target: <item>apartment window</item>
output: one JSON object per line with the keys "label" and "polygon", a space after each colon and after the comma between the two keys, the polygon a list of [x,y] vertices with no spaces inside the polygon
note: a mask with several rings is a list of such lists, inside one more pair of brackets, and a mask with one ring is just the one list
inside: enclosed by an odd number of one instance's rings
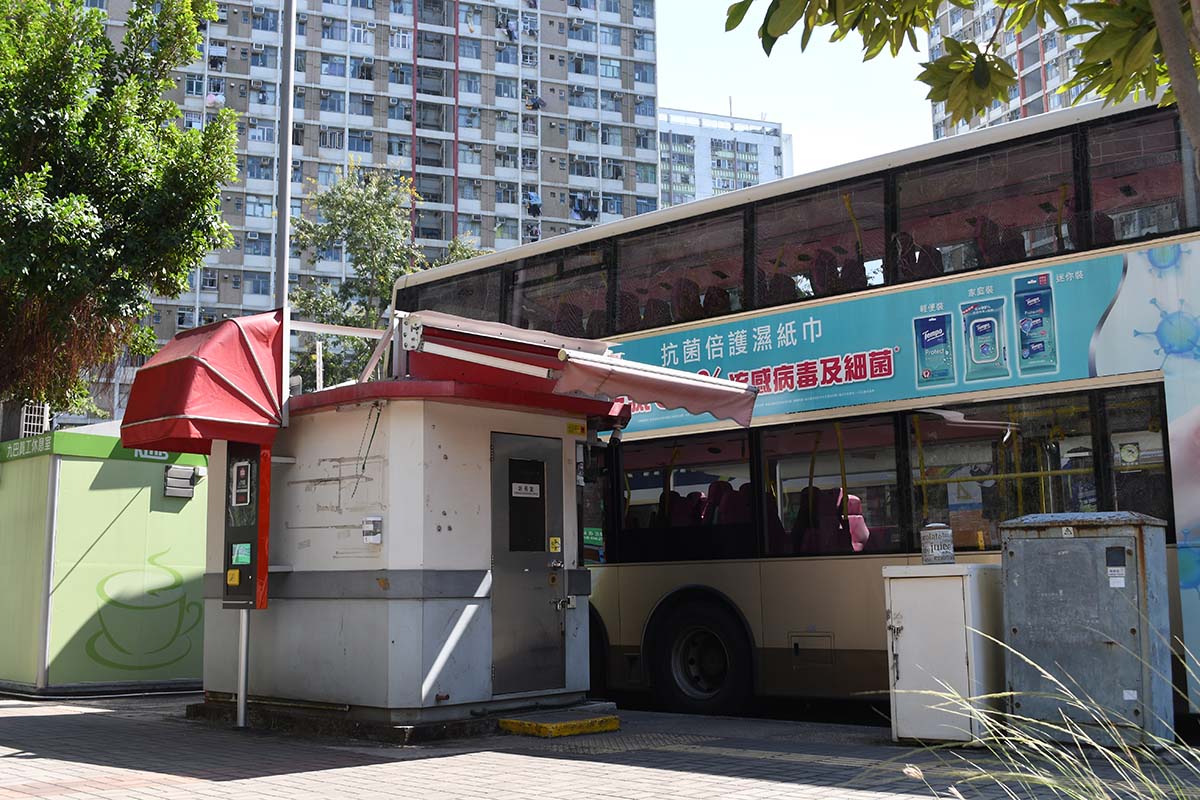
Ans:
{"label": "apartment window", "polygon": [[345,107],[346,96],[344,92],[333,92],[326,90],[321,90],[320,110],[324,111],[342,113],[345,111]]}
{"label": "apartment window", "polygon": [[635,147],[639,149],[656,149],[655,139],[656,139],[655,131],[648,129],[636,129],[635,134]]}
{"label": "apartment window", "polygon": [[84,7],[107,11],[107,0],[85,0]]}
{"label": "apartment window", "polygon": [[513,204],[517,203],[517,184],[508,182],[497,182],[495,186],[495,199],[498,204],[504,203]]}
{"label": "apartment window", "polygon": [[322,187],[328,187],[341,178],[341,169],[340,165],[322,163],[318,165],[318,184]]}
{"label": "apartment window", "polygon": [[272,198],[248,194],[245,197],[245,215],[251,217],[270,217],[273,211]]}
{"label": "apartment window", "polygon": [[248,294],[265,295],[270,294],[270,277],[269,273],[247,271],[244,273],[246,286],[244,291]]}
{"label": "apartment window", "polygon": [[603,159],[601,174],[605,180],[624,180],[624,166],[622,162],[610,159]]}
{"label": "apartment window", "polygon": [[478,238],[481,236],[482,223],[480,217],[474,217],[463,214],[458,215],[457,230],[457,235]]}
{"label": "apartment window", "polygon": [[337,262],[342,262],[344,251],[342,242],[334,242],[317,250],[317,254],[318,260]]}
{"label": "apartment window", "polygon": [[389,83],[404,85],[412,85],[413,81],[413,69],[411,65],[393,62],[389,64],[389,71],[388,75]]}
{"label": "apartment window", "polygon": [[598,142],[598,123],[582,121],[571,122],[570,136],[571,140],[579,142],[594,143]]}
{"label": "apartment window", "polygon": [[374,45],[375,41],[375,31],[367,27],[367,23],[363,22],[355,22],[350,27],[350,43],[369,45]]}
{"label": "apartment window", "polygon": [[271,121],[264,121],[249,127],[248,132],[248,141],[255,142],[275,142],[275,124]]}
{"label": "apartment window", "polygon": [[623,215],[623,197],[619,195],[606,195],[602,198],[601,209],[603,213],[612,214]]}
{"label": "apartment window", "polygon": [[495,166],[498,168],[516,169],[518,165],[517,154],[511,148],[501,145],[496,147],[495,154]]}
{"label": "apartment window", "polygon": [[592,156],[572,156],[569,169],[570,174],[575,176],[595,178],[599,176],[599,158]]}
{"label": "apartment window", "polygon": [[279,25],[279,13],[275,10],[264,10],[254,12],[252,23],[253,30],[272,32],[277,32]]}
{"label": "apartment window", "polygon": [[358,93],[350,93],[349,100],[349,113],[362,116],[373,116],[375,98],[373,95]]}
{"label": "apartment window", "polygon": [[621,101],[619,93],[606,90],[601,90],[600,95],[600,108],[604,111],[615,112],[619,113],[621,110]]}
{"label": "apartment window", "polygon": [[607,13],[620,14],[620,0],[602,0],[601,7],[601,11]]}
{"label": "apartment window", "polygon": [[636,101],[635,110],[636,115],[652,117],[656,115],[656,105],[654,97],[644,96],[639,96],[642,98]]}
{"label": "apartment window", "polygon": [[518,48],[514,45],[508,45],[502,42],[498,42],[496,46],[495,57],[496,63],[513,65],[517,64],[518,58]]}
{"label": "apartment window", "polygon": [[622,128],[614,126],[606,125],[601,129],[600,136],[600,141],[602,145],[620,147],[623,142]]}
{"label": "apartment window", "polygon": [[460,178],[459,183],[459,198],[465,200],[480,200],[480,187],[481,181],[478,179]]}
{"label": "apartment window", "polygon": [[497,217],[496,236],[499,239],[519,239],[519,234],[517,220],[511,218]]}
{"label": "apartment window", "polygon": [[370,153],[372,149],[372,143],[373,133],[370,131],[355,129],[350,129],[348,136],[348,150],[352,152]]}
{"label": "apartment window", "polygon": [[508,98],[515,99],[519,97],[518,85],[516,78],[505,78],[497,77],[495,81],[495,96],[498,98]]}
{"label": "apartment window", "polygon": [[658,203],[657,199],[652,197],[635,197],[635,213],[639,214],[648,213],[656,210]]}
{"label": "apartment window", "polygon": [[572,74],[593,76],[597,74],[597,58],[594,56],[580,54],[570,58],[569,70]]}
{"label": "apartment window", "polygon": [[251,232],[246,235],[244,247],[244,252],[246,255],[269,256],[271,253],[271,248],[272,234],[267,232]]}
{"label": "apartment window", "polygon": [[413,12],[412,0],[390,0],[390,9],[391,13],[412,16]]}
{"label": "apartment window", "polygon": [[375,6],[374,0],[351,0],[351,6],[357,8],[361,8],[370,10],[374,10]]}
{"label": "apartment window", "polygon": [[247,163],[246,175],[248,179],[261,180],[274,180],[274,159],[269,157],[249,157]]}
{"label": "apartment window", "polygon": [[301,39],[305,37],[307,33],[307,21],[297,18],[295,29],[295,34],[298,39]]}
{"label": "apartment window", "polygon": [[518,129],[518,121],[516,116],[504,111],[496,111],[495,124],[497,133],[517,133]]}
{"label": "apartment window", "polygon": [[347,38],[347,24],[346,20],[327,18],[323,19],[322,28],[322,40],[330,40],[345,41]]}
{"label": "apartment window", "polygon": [[634,67],[634,82],[651,83],[656,83],[656,69],[653,63],[635,62]]}
{"label": "apartment window", "polygon": [[460,59],[470,59],[477,60],[481,59],[481,40],[469,38],[459,38],[459,55]]}
{"label": "apartment window", "polygon": [[242,275],[238,273],[232,273],[230,276],[231,287],[236,290],[240,290],[242,287]]}
{"label": "apartment window", "polygon": [[208,90],[210,94],[220,95],[224,94],[224,79],[217,77],[210,77],[208,83]]}
{"label": "apartment window", "polygon": [[321,59],[321,75],[344,77],[346,74],[346,57],[327,54],[322,54]]}
{"label": "apartment window", "polygon": [[408,121],[412,122],[412,112],[413,106],[412,101],[393,97],[389,99],[388,114],[388,118],[392,120]]}
{"label": "apartment window", "polygon": [[599,32],[599,44],[617,47],[621,46],[621,29],[614,26],[600,25],[598,30]]}
{"label": "apartment window", "polygon": [[303,178],[302,162],[298,161],[294,161],[290,170],[290,179],[291,183],[301,183]]}
{"label": "apartment window", "polygon": [[459,72],[459,90],[460,94],[466,93],[477,94],[481,94],[481,76],[479,73],[467,72]]}
{"label": "apartment window", "polygon": [[603,78],[608,78],[619,79],[621,63],[619,59],[611,58],[599,58],[598,65],[599,76]]}
{"label": "apartment window", "polygon": [[581,21],[572,21],[568,27],[568,39],[577,41],[592,42],[597,42],[597,27],[596,23]]}
{"label": "apartment window", "polygon": [[575,8],[583,10],[594,10],[596,7],[596,0],[569,0],[568,5]]}
{"label": "apartment window", "polygon": [[322,148],[336,149],[340,150],[345,148],[345,131],[337,127],[337,129],[324,129],[319,132],[319,146]]}
{"label": "apartment window", "polygon": [[374,80],[374,58],[369,56],[367,57],[350,57],[350,76],[352,79],[365,80]]}
{"label": "apartment window", "polygon": [[387,144],[387,152],[389,156],[408,156],[410,153],[410,138],[406,136],[398,134],[389,134]]}
{"label": "apartment window", "polygon": [[389,47],[404,50],[412,50],[412,30],[403,28],[392,28],[389,37]]}
{"label": "apartment window", "polygon": [[195,326],[195,311],[191,308],[177,308],[177,328],[190,328]]}
{"label": "apartment window", "polygon": [[300,50],[296,50],[294,58],[294,71],[297,72],[304,73],[306,70],[307,55],[306,51]]}
{"label": "apartment window", "polygon": [[469,164],[476,165],[481,164],[481,149],[479,145],[471,143],[464,143],[460,142],[458,146],[458,158],[459,164]]}
{"label": "apartment window", "polygon": [[199,129],[203,127],[203,118],[201,112],[195,111],[185,111],[183,116],[185,129]]}
{"label": "apartment window", "polygon": [[653,164],[640,163],[635,166],[636,176],[637,183],[657,183],[657,167]]}
{"label": "apartment window", "polygon": [[201,271],[201,290],[217,290],[217,275],[216,270],[204,267]]}
{"label": "apartment window", "polygon": [[632,6],[633,8],[633,13],[634,17],[653,18],[655,15],[655,11],[654,0],[633,0]]}
{"label": "apartment window", "polygon": [[477,129],[481,128],[481,116],[479,108],[470,106],[459,106],[457,112],[458,124],[458,128],[462,129],[466,128]]}
{"label": "apartment window", "polygon": [[185,73],[185,94],[189,96],[203,96],[204,92],[204,81],[203,76],[190,73]]}
{"label": "apartment window", "polygon": [[262,105],[268,105],[273,106],[277,105],[277,85],[273,83],[266,83],[261,88],[256,90],[257,96],[254,98],[256,102]]}
{"label": "apartment window", "polygon": [[458,5],[458,20],[460,25],[464,25],[470,27],[480,27],[482,24],[482,9],[477,5],[472,5],[461,1]]}
{"label": "apartment window", "polygon": [[650,31],[635,31],[634,36],[634,50],[641,51],[653,52],[656,47],[655,33]]}
{"label": "apartment window", "polygon": [[594,109],[597,108],[597,91],[594,89],[586,89],[579,87],[572,87],[569,91],[569,98],[568,102],[571,107]]}

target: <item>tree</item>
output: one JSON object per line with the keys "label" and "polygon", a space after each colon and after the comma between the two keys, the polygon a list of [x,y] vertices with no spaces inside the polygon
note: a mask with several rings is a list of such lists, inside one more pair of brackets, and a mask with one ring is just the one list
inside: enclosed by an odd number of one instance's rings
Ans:
{"label": "tree", "polygon": [[[311,217],[293,217],[293,245],[308,252],[309,263],[316,264],[322,253],[341,245],[353,268],[336,291],[325,284],[304,284],[289,292],[289,301],[299,317],[312,321],[370,329],[384,328],[394,285],[399,277],[431,267],[469,258],[485,252],[458,238],[450,242],[447,257],[430,263],[421,247],[414,242],[411,215],[414,204],[421,202],[408,178],[394,179],[385,171],[365,169],[352,164],[346,175],[309,198]],[[323,354],[323,379],[326,386],[357,378],[376,342],[354,337],[336,337]],[[302,348],[293,356],[292,374],[301,376],[304,387],[315,387],[316,336],[302,336]]]}
{"label": "tree", "polygon": [[33,399],[68,408],[86,396],[86,372],[119,356],[126,348],[146,352],[155,338],[140,322],[149,312],[148,295],[176,296],[187,287],[187,278],[210,250],[231,241],[220,212],[220,187],[236,177],[234,112],[223,111],[202,130],[184,130],[176,125],[179,109],[164,96],[173,86],[172,71],[196,60],[201,20],[216,18],[212,0],[135,0],[119,46],[106,36],[103,12],[84,8],[82,0],[0,0],[0,398]]}
{"label": "tree", "polygon": [[[928,99],[945,102],[953,122],[968,120],[985,111],[994,99],[1005,100],[1018,77],[994,47],[1000,29],[1021,30],[1034,23],[1041,29],[1051,20],[1067,33],[1086,37],[1078,47],[1081,58],[1066,88],[1079,87],[1083,95],[1093,91],[1110,104],[1134,96],[1178,104],[1181,122],[1194,147],[1200,146],[1200,0],[1121,0],[1117,2],[1091,2],[1083,0],[996,0],[993,36],[983,48],[973,42],[945,37],[945,54],[924,64],[918,79],[930,87]],[[914,50],[918,47],[917,33],[930,31],[942,0],[769,0],[758,34],[768,56],[779,38],[800,26],[802,51],[818,29],[827,29],[833,42],[857,32],[860,37],[865,61],[887,49],[896,56],[907,42]],[[755,0],[740,0],[727,7],[726,31],[740,26]],[[973,8],[975,0],[948,0],[961,8]],[[1068,10],[1080,21],[1070,25]]]}

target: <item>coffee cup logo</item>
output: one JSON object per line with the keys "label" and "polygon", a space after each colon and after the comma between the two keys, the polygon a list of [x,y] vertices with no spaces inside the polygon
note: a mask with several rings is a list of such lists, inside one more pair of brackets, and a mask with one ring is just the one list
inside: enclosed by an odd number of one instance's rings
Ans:
{"label": "coffee cup logo", "polygon": [[180,661],[190,653],[193,644],[189,635],[203,617],[203,605],[197,601],[189,601],[182,574],[158,560],[168,554],[164,552],[150,556],[143,568],[116,572],[107,576],[97,584],[99,631],[86,643],[86,651],[92,660],[107,667],[124,670],[146,670],[164,667]]}

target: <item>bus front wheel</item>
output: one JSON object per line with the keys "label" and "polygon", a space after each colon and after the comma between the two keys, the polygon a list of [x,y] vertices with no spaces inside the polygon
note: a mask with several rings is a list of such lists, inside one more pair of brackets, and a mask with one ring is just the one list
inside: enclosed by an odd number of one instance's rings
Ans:
{"label": "bus front wheel", "polygon": [[712,601],[693,601],[671,609],[657,627],[652,643],[652,667],[654,684],[674,710],[692,713],[727,713],[740,710],[749,696],[751,681],[751,656],[740,621],[727,607]]}

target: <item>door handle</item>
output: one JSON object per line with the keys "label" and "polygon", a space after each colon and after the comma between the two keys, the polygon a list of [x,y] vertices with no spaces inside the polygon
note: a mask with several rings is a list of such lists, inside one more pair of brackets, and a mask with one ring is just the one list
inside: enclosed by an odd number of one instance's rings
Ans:
{"label": "door handle", "polygon": [[563,569],[565,565],[563,561],[559,560],[552,560],[548,562],[547,567],[551,569]]}

